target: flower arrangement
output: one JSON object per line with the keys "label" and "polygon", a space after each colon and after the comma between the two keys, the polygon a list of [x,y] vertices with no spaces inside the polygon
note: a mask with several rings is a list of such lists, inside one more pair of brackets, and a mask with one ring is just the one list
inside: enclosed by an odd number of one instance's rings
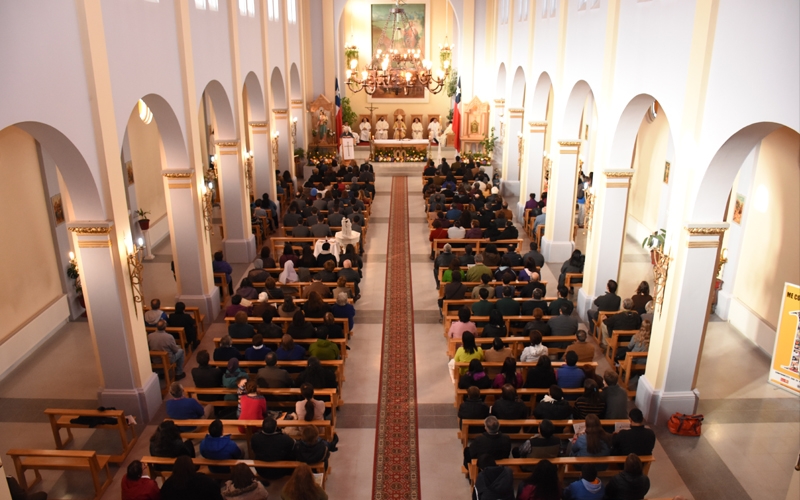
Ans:
{"label": "flower arrangement", "polygon": [[407,148],[397,148],[391,149],[383,148],[375,149],[373,156],[373,160],[376,162],[423,162],[427,161],[427,152],[423,150],[421,151],[411,147]]}
{"label": "flower arrangement", "polygon": [[310,151],[308,155],[308,160],[313,163],[323,163],[330,164],[337,156],[335,151],[330,151],[326,152],[322,151],[317,147],[314,151]]}
{"label": "flower arrangement", "polygon": [[462,158],[468,159],[480,165],[491,165],[491,158],[489,155],[482,153],[462,152],[461,154]]}

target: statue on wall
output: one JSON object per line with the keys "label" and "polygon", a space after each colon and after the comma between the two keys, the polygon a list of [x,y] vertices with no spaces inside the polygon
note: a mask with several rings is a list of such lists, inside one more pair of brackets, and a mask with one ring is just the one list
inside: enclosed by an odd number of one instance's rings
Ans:
{"label": "statue on wall", "polygon": [[470,134],[475,134],[479,133],[479,125],[477,120],[473,120],[470,125]]}
{"label": "statue on wall", "polygon": [[406,130],[407,128],[404,121],[402,115],[396,115],[393,127],[394,131],[393,140],[400,140],[405,139],[406,135]]}
{"label": "statue on wall", "polygon": [[317,128],[318,136],[321,143],[325,140],[327,136],[327,131],[328,117],[324,110],[320,108],[318,116],[318,123]]}

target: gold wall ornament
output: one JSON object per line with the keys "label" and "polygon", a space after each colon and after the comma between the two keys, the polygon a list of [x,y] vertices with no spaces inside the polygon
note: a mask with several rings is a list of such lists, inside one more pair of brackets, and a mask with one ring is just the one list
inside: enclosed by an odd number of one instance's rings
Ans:
{"label": "gold wall ornament", "polygon": [[143,277],[143,265],[140,258],[140,254],[144,248],[144,241],[140,237],[137,242],[131,244],[127,251],[127,260],[131,284],[131,288],[134,305],[134,310],[138,318],[138,309],[136,306],[137,303],[143,303],[143,295],[142,291]]}
{"label": "gold wall ornament", "polygon": [[246,152],[244,159],[244,170],[246,185],[246,191],[250,199],[253,199],[254,196],[253,191],[253,168],[254,158],[252,152]]}
{"label": "gold wall ornament", "polygon": [[531,127],[546,127],[548,126],[548,122],[546,121],[531,121],[527,124]]}
{"label": "gold wall ornament", "polygon": [[662,310],[665,290],[671,257],[660,248],[652,248],[651,253],[653,261],[654,285],[654,291],[653,296],[656,307],[657,305],[659,316]]}
{"label": "gold wall ornament", "polygon": [[268,128],[268,122],[250,122],[249,125],[253,128]]}
{"label": "gold wall ornament", "polygon": [[708,236],[723,235],[728,228],[727,226],[705,226],[701,227],[697,226],[686,226],[686,229],[689,234],[693,236]]}
{"label": "gold wall ornament", "polygon": [[634,174],[634,169],[627,169],[625,170],[607,170],[602,173],[608,178],[632,178]]}
{"label": "gold wall ornament", "polygon": [[193,174],[193,172],[165,172],[161,175],[166,178],[171,179],[184,179],[191,178]]}
{"label": "gold wall ornament", "polygon": [[585,209],[584,220],[584,234],[586,234],[592,230],[593,214],[594,206],[596,199],[596,195],[587,189],[584,193],[585,198],[584,211]]}
{"label": "gold wall ornament", "polygon": [[522,132],[518,132],[518,168],[520,172],[522,168],[525,147],[525,141],[524,136]]}
{"label": "gold wall ornament", "polygon": [[79,235],[105,235],[109,234],[111,230],[111,225],[107,226],[72,226],[68,227],[69,231]]}
{"label": "gold wall ornament", "polygon": [[579,140],[561,140],[557,142],[559,143],[558,144],[563,147],[577,147],[581,146],[582,142]]}
{"label": "gold wall ornament", "polygon": [[271,142],[273,168],[276,170],[280,168],[278,155],[279,151],[279,135],[280,135],[279,131],[274,131]]}
{"label": "gold wall ornament", "polygon": [[216,142],[216,145],[220,147],[235,147],[239,145],[239,140],[234,140],[230,141],[220,141]]}
{"label": "gold wall ornament", "polygon": [[293,99],[289,102],[293,105],[301,105],[303,104],[303,100],[301,99]]}
{"label": "gold wall ornament", "polygon": [[279,115],[284,115],[288,113],[288,110],[284,108],[282,109],[274,109],[272,110],[274,114]]}
{"label": "gold wall ornament", "polygon": [[505,99],[494,99],[495,104],[500,105],[504,105],[505,103]]}

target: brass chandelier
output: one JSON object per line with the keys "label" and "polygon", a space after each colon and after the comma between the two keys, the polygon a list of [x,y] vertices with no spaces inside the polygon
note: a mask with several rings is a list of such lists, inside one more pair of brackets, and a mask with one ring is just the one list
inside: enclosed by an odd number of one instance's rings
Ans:
{"label": "brass chandelier", "polygon": [[354,43],[344,48],[348,66],[346,77],[348,88],[353,92],[365,91],[368,95],[372,95],[378,90],[388,93],[408,95],[412,89],[425,89],[434,94],[441,92],[450,73],[453,45],[448,44],[440,45],[440,60],[442,68],[433,73],[433,65],[430,60],[422,59],[420,50],[407,47],[403,34],[412,29],[411,24],[405,11],[400,5],[399,0],[395,0],[395,4],[385,22],[382,34],[391,42],[386,50],[377,49],[370,62],[362,71],[358,72],[358,48]]}

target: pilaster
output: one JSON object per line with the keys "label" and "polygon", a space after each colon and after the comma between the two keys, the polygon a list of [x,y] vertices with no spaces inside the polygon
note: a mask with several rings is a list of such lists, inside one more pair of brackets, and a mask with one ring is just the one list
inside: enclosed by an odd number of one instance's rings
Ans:
{"label": "pilaster", "polygon": [[503,194],[520,197],[520,177],[521,163],[524,156],[525,142],[525,138],[523,133],[524,121],[524,108],[508,108],[508,120],[506,130],[506,136],[508,140],[504,142],[503,169]]}
{"label": "pilaster", "polygon": [[528,123],[527,143],[524,149],[523,168],[521,172],[521,183],[519,200],[518,204],[519,218],[522,220],[525,204],[528,200],[531,193],[537,194],[537,200],[541,200],[541,192],[543,176],[543,167],[545,138],[548,125],[548,121],[533,121]]}
{"label": "pilaster", "polygon": [[272,109],[273,132],[269,139],[274,140],[276,132],[278,141],[278,168],[283,172],[288,170],[294,179],[293,164],[293,152],[291,149],[291,143],[289,118],[288,109]]}
{"label": "pilaster", "polygon": [[219,189],[221,190],[221,206],[225,238],[223,242],[225,257],[228,262],[243,263],[251,262],[255,257],[255,239],[252,233],[249,206],[249,200],[244,196],[246,192],[243,161],[239,140],[216,141]]}
{"label": "pilaster", "polygon": [[574,248],[572,233],[574,224],[577,183],[577,163],[581,140],[558,140],[559,148],[557,160],[551,168],[551,175],[548,193],[547,213],[542,248],[543,254],[547,262],[563,262],[569,258]]}
{"label": "pilaster", "polygon": [[256,196],[259,197],[264,193],[268,193],[270,197],[276,204],[278,203],[275,188],[275,174],[269,136],[270,127],[268,122],[249,122],[251,145],[253,156],[253,180]]}

